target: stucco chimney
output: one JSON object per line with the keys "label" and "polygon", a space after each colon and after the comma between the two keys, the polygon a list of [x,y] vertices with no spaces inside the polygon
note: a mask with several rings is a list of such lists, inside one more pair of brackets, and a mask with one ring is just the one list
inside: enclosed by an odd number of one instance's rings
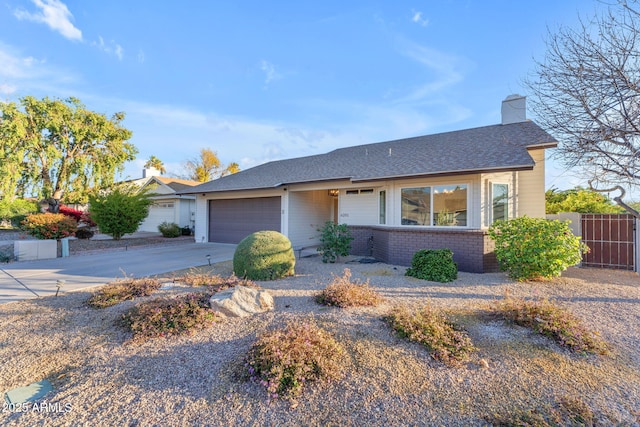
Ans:
{"label": "stucco chimney", "polygon": [[508,97],[502,101],[501,116],[502,114],[502,125],[522,122],[526,121],[526,97],[516,94],[506,96]]}
{"label": "stucco chimney", "polygon": [[160,171],[155,168],[151,167],[147,168],[144,168],[143,171],[142,177],[144,178],[156,176],[160,176],[161,175]]}

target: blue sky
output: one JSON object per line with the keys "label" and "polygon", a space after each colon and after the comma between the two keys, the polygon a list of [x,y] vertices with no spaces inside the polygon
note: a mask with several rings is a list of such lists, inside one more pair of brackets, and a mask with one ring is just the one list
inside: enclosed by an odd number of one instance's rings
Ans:
{"label": "blue sky", "polygon": [[[78,97],[89,109],[110,115],[121,110],[126,113],[125,126],[134,132],[131,142],[140,150],[136,161],[127,164],[123,177],[140,178],[143,163],[153,154],[164,162],[170,174],[182,174],[182,163],[206,147],[217,152],[223,163],[238,162],[242,170],[271,160],[321,153],[340,147],[500,123],[500,102],[511,93],[526,94],[521,82],[533,69],[533,58],[542,58],[545,51],[544,38],[548,28],[577,23],[578,14],[591,15],[601,4],[589,0],[537,1],[501,0],[381,1],[266,2],[262,1],[208,2],[122,1],[0,0],[0,100],[17,101],[21,96]],[[548,167],[547,187],[567,188],[584,181],[551,162]]]}

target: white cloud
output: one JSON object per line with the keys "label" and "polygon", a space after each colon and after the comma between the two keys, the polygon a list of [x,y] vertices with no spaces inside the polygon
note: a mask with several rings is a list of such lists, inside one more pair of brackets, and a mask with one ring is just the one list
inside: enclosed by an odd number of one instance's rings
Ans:
{"label": "white cloud", "polygon": [[65,38],[72,40],[82,41],[82,33],[71,21],[73,16],[65,4],[58,0],[31,0],[40,11],[33,13],[23,10],[15,10],[14,15],[21,20],[29,20],[35,22],[43,23],[53,30],[60,33]]}
{"label": "white cloud", "polygon": [[0,68],[0,77],[7,79],[20,79],[27,78],[33,75],[38,61],[32,57],[20,57],[11,51],[6,47],[0,45],[0,63],[3,65]]}
{"label": "white cloud", "polygon": [[470,61],[452,54],[442,52],[426,46],[419,45],[413,42],[406,40],[400,40],[402,48],[401,53],[406,56],[419,63],[429,70],[433,74],[432,80],[416,88],[406,97],[401,99],[403,102],[424,100],[438,93],[442,92],[446,89],[463,81],[465,73],[472,65]]}
{"label": "white cloud", "polygon": [[48,95],[58,95],[69,96],[68,86],[72,83],[76,83],[81,80],[74,71],[63,69],[50,65],[46,61],[29,56],[22,56],[20,52],[13,47],[0,43],[0,80],[2,83],[2,91],[6,94],[17,92],[26,92],[32,94],[39,91],[45,92]]}
{"label": "white cloud", "polygon": [[124,55],[124,51],[121,45],[117,44],[116,43],[115,51],[115,55],[117,56],[120,61],[122,61]]}
{"label": "white cloud", "polygon": [[10,95],[16,91],[16,87],[12,85],[6,84],[0,84],[0,94]]}
{"label": "white cloud", "polygon": [[414,11],[413,14],[412,18],[412,22],[413,22],[421,26],[425,27],[429,25],[429,20],[423,17],[423,13],[420,11]]}
{"label": "white cloud", "polygon": [[144,63],[146,58],[145,59],[145,54],[143,50],[141,49],[139,49],[137,57],[138,63],[142,64]]}
{"label": "white cloud", "polygon": [[264,72],[265,76],[265,85],[269,85],[273,81],[280,79],[281,75],[277,73],[274,64],[262,59],[260,67],[263,72]]}
{"label": "white cloud", "polygon": [[124,50],[121,45],[117,44],[116,42],[112,40],[107,44],[102,37],[103,36],[98,36],[98,42],[92,42],[91,45],[97,48],[110,55],[116,56],[121,62],[124,57]]}

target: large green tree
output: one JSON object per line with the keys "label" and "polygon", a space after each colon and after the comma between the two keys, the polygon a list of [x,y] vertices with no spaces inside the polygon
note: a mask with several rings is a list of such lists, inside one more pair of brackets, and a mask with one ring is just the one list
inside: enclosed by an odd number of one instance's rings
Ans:
{"label": "large green tree", "polygon": [[105,187],[113,183],[117,172],[122,170],[125,162],[134,159],[137,151],[134,145],[127,142],[132,136],[131,132],[122,126],[125,115],[119,111],[110,118],[103,114],[88,110],[78,99],[72,97],[65,100],[26,96],[19,100],[19,105],[13,102],[0,103],[0,172],[4,178],[0,188],[3,197],[11,198],[15,195],[28,193],[40,197],[48,197],[69,202],[86,202],[87,189],[95,187]]}
{"label": "large green tree", "polygon": [[572,189],[560,191],[556,189],[550,189],[546,191],[546,214],[556,214],[560,212],[599,213],[624,213],[624,209],[616,205],[604,194],[580,187]]}
{"label": "large green tree", "polygon": [[150,205],[153,203],[148,193],[139,191],[137,187],[122,185],[118,185],[111,189],[99,191],[89,196],[90,214],[93,221],[95,221],[102,233],[112,236],[114,240],[120,240],[123,235],[130,233],[134,233],[148,215]]}
{"label": "large green tree", "polygon": [[184,163],[184,167],[187,171],[186,179],[201,182],[206,182],[220,177],[238,172],[240,169],[238,164],[234,162],[230,163],[226,168],[222,167],[221,162],[216,153],[212,149],[202,148],[200,152],[199,156]]}

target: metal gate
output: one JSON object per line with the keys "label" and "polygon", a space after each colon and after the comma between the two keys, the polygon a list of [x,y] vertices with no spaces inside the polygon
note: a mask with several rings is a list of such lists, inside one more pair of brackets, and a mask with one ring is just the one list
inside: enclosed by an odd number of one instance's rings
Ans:
{"label": "metal gate", "polygon": [[638,271],[635,265],[637,256],[636,220],[633,215],[625,214],[581,214],[582,240],[590,247],[590,252],[583,255],[582,266]]}

